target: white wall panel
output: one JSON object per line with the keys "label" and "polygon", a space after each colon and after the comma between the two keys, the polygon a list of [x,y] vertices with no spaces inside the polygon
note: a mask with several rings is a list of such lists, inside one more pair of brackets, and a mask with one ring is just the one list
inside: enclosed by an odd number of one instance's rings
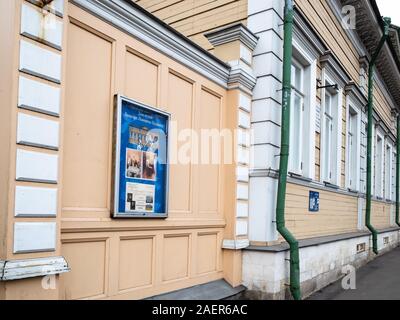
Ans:
{"label": "white wall panel", "polygon": [[56,183],[58,179],[58,155],[34,152],[19,149],[17,150],[16,173],[16,180],[23,180],[45,182],[49,182]]}
{"label": "white wall panel", "polygon": [[32,217],[39,216],[57,216],[57,189],[51,188],[41,188],[33,187],[17,186],[15,196],[15,216],[19,217],[22,216],[28,216]]}
{"label": "white wall panel", "polygon": [[19,112],[18,118],[17,143],[25,144],[36,145],[53,148],[58,148],[59,144],[59,123],[56,121],[49,120],[25,114]]}
{"label": "white wall panel", "polygon": [[236,217],[241,217],[245,218],[248,217],[248,210],[249,208],[247,203],[245,202],[237,202],[237,208]]}
{"label": "white wall panel", "polygon": [[61,55],[24,40],[20,40],[20,70],[27,72],[34,75],[40,76],[52,81],[59,82],[61,81]]}
{"label": "white wall panel", "polygon": [[239,236],[243,236],[247,235],[248,231],[248,222],[244,220],[238,220],[236,223],[236,235]]}
{"label": "white wall panel", "polygon": [[60,89],[43,83],[26,78],[21,76],[19,80],[19,87],[18,106],[20,107],[29,109],[53,115],[59,115],[60,107]]}
{"label": "white wall panel", "polygon": [[33,252],[50,251],[54,251],[56,248],[56,222],[45,222],[41,223],[33,222],[19,222],[14,224],[14,253]]}
{"label": "white wall panel", "polygon": [[34,7],[27,4],[22,4],[21,21],[21,34],[26,36],[45,41],[46,43],[59,49],[61,49],[62,43],[62,31],[63,26],[62,21],[57,19],[55,15],[50,13],[44,14]]}

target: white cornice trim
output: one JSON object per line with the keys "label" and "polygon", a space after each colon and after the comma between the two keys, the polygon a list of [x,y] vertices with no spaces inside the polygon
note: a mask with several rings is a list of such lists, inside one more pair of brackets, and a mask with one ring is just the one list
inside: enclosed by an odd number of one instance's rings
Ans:
{"label": "white cornice trim", "polygon": [[313,30],[309,27],[301,14],[295,9],[294,20],[294,38],[297,38],[303,47],[304,45],[307,49],[316,59],[321,55],[327,50],[326,46],[323,43],[315,34]]}
{"label": "white cornice trim", "polygon": [[347,84],[350,82],[351,78],[344,70],[341,65],[337,62],[333,55],[331,51],[327,50],[320,58],[320,61],[321,65],[327,69],[329,75],[331,75],[338,84],[340,88],[342,88]]}
{"label": "white cornice trim", "polygon": [[72,3],[100,18],[143,42],[173,59],[199,73],[209,79],[226,88],[230,72],[229,67],[225,64],[199,48],[188,39],[184,39],[150,16],[123,0],[71,0]]}
{"label": "white cornice trim", "polygon": [[[360,56],[366,56],[370,59],[369,54],[361,40],[358,35],[355,29],[348,29],[342,28],[349,37],[352,43]],[[342,16],[341,5],[338,0],[327,0],[328,5],[329,5],[339,22],[342,20]]]}
{"label": "white cornice trim", "polygon": [[22,279],[36,277],[59,274],[69,272],[70,269],[66,261],[63,257],[50,257],[46,258],[42,258],[25,260],[12,260],[0,261],[0,281],[6,281]]}
{"label": "white cornice trim", "polygon": [[253,73],[252,69],[247,64],[240,60],[230,61],[229,63],[231,67],[231,71],[228,82],[228,89],[235,89],[238,87],[244,91],[245,91],[251,95],[254,88],[256,84],[257,80]]}
{"label": "white cornice trim", "polygon": [[258,37],[254,34],[246,27],[241,23],[230,25],[211,32],[206,33],[205,36],[210,42],[214,46],[220,45],[238,40],[247,46],[250,50],[254,50],[256,46],[258,41]]}
{"label": "white cornice trim", "polygon": [[224,249],[231,250],[239,250],[244,249],[250,246],[250,241],[247,239],[241,239],[239,240],[223,240],[223,244],[222,248]]}
{"label": "white cornice trim", "polygon": [[346,94],[350,96],[351,99],[357,103],[360,109],[364,112],[365,112],[365,108],[368,102],[367,98],[362,92],[358,85],[356,84],[352,81],[350,81],[345,87],[344,89]]}

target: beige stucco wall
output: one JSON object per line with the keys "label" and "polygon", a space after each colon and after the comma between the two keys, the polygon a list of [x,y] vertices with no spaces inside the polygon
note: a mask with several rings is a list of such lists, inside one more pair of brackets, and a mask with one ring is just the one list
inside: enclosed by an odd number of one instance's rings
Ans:
{"label": "beige stucco wall", "polygon": [[118,93],[169,112],[178,124],[178,129],[226,128],[227,91],[138,41],[70,4],[67,49],[65,124],[63,136],[64,151],[62,181],[62,219],[61,228],[62,246],[61,251],[72,268],[71,272],[61,276],[62,298],[70,299],[93,298],[141,298],[217,279],[223,278],[223,262],[222,243],[226,222],[224,213],[225,199],[230,193],[225,184],[225,168],[221,165],[170,165],[169,216],[168,220],[114,220],[110,218],[110,206],[111,192],[113,96]]}
{"label": "beige stucco wall", "polygon": [[[0,241],[0,259],[9,260],[64,256],[72,271],[56,277],[56,290],[44,290],[41,277],[0,283],[0,299],[138,299],[224,278],[234,286],[241,283],[241,251],[221,249],[223,240],[236,238],[236,164],[222,165],[171,164],[169,175],[169,217],[165,220],[116,220],[111,218],[113,129],[114,95],[119,94],[170,113],[172,122],[176,122],[178,131],[182,129],[192,129],[199,133],[200,129],[235,129],[238,124],[239,94],[237,89],[228,90],[83,10],[66,1],[63,19],[63,43],[62,52],[19,34],[22,3],[39,10],[34,4],[19,0],[12,4],[1,2],[2,18],[7,12],[7,18],[1,20],[0,39],[9,46],[2,54],[0,82],[2,86],[1,101],[10,108],[2,108],[0,121],[2,137],[0,144],[5,152],[0,155],[0,184],[2,213],[0,235],[4,241]],[[62,80],[60,86],[36,76],[23,74],[29,79],[61,88],[61,112],[57,120],[60,125],[60,147],[58,151],[39,149],[44,154],[59,154],[58,202],[59,210],[57,217],[14,217],[14,198],[16,185],[38,187],[38,182],[15,182],[16,149],[36,151],[38,147],[16,144],[17,114],[26,114],[50,120],[56,117],[17,108],[19,70],[19,41],[22,39],[62,55]],[[57,246],[55,251],[17,253],[13,251],[13,223],[20,222],[57,222]],[[40,182],[39,186],[53,188],[50,184]],[[185,143],[179,141],[177,147]]]}

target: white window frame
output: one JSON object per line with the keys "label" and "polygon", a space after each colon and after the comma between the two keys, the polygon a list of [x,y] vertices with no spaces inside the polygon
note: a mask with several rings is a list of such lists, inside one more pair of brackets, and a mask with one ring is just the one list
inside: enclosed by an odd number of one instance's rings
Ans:
{"label": "white window frame", "polygon": [[397,180],[396,182],[397,176],[397,152],[395,147],[393,145],[392,158],[392,165],[393,169],[392,170],[392,192],[391,199],[392,201],[396,201],[396,186]]}
{"label": "white window frame", "polygon": [[[327,89],[322,89],[321,94],[322,101],[321,114],[322,116],[321,127],[321,182],[327,182],[335,185],[340,186],[341,182],[342,147],[342,117],[343,89],[339,88],[336,93]],[[330,149],[325,145],[326,135],[329,128],[326,128],[326,119],[327,115],[326,108],[326,97],[327,93],[331,98],[331,112],[330,116],[332,125],[330,141]],[[325,69],[322,70],[323,86],[336,84],[327,73]]]}
{"label": "white window frame", "polygon": [[[376,124],[374,120],[373,119],[372,130],[372,145],[371,166],[371,195],[376,195],[375,176],[375,165],[376,145]],[[366,165],[365,169],[367,170],[368,164],[368,146],[367,146],[365,151],[366,161]],[[365,182],[366,188],[366,193],[367,191],[367,178],[368,172],[366,172],[366,178]],[[366,129],[366,140],[368,136],[368,126]],[[368,141],[365,143],[368,144]]]}
{"label": "white window frame", "polygon": [[[315,139],[316,123],[315,125],[316,117],[316,88],[317,84],[316,80],[317,72],[317,55],[310,50],[309,47],[297,38],[296,34],[294,34],[293,43],[293,58],[304,67],[304,75],[303,82],[305,86],[303,88],[305,96],[304,97],[303,128],[303,140],[301,160],[302,164],[301,176],[314,180],[315,178]],[[295,168],[289,167],[289,172],[297,174]]]}
{"label": "white window frame", "polygon": [[[345,170],[346,178],[346,188],[355,191],[360,191],[361,185],[361,142],[361,111],[360,107],[356,105],[352,99],[347,95],[346,102],[346,172]],[[350,138],[349,140],[350,131],[351,117],[355,117],[355,122],[356,126],[352,131],[354,132],[353,137],[354,146],[350,148]],[[351,154],[350,151],[354,152],[356,154]]]}
{"label": "white window frame", "polygon": [[[384,147],[385,152],[384,157],[385,155],[384,164],[385,169],[384,174],[384,197],[387,201],[392,199],[392,177],[393,171],[392,173],[393,167],[392,168],[393,162],[392,164],[393,149],[392,144],[388,141],[386,139],[385,148]],[[388,153],[389,151],[389,159],[387,159]]]}
{"label": "white window frame", "polygon": [[[383,198],[384,196],[384,167],[385,141],[384,134],[378,129],[377,131],[376,129],[375,147],[375,151],[374,155],[375,161],[375,169],[374,173],[375,177],[375,196],[379,198]],[[379,138],[381,142],[381,146],[378,145],[378,140]],[[380,177],[378,175],[379,173]]]}
{"label": "white window frame", "polygon": [[[301,140],[303,140],[303,124],[305,107],[304,106],[304,102],[306,94],[304,92],[304,66],[294,58],[292,58],[292,63],[300,72],[300,76],[301,88],[296,88],[292,85],[291,105],[290,120],[290,148],[289,152],[290,156],[290,162],[289,166],[290,168],[290,172],[294,173],[298,175],[303,175],[303,155],[302,148],[298,148],[298,153],[294,159],[294,155],[293,149],[294,139],[295,136]],[[299,123],[300,132],[296,133],[294,131],[293,121],[294,117],[295,99],[296,95],[300,100],[300,116]]]}

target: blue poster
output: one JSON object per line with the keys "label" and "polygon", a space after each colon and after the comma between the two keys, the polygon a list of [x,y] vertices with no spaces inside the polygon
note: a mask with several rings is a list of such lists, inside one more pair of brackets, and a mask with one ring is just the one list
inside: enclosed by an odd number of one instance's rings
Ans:
{"label": "blue poster", "polygon": [[168,145],[168,133],[169,115],[125,98],[118,97],[117,114],[117,122],[116,173],[115,212],[114,217],[157,217],[162,218],[167,216],[168,159],[167,155]]}
{"label": "blue poster", "polygon": [[319,212],[320,208],[320,194],[319,192],[311,191],[309,193],[309,211],[312,212]]}

